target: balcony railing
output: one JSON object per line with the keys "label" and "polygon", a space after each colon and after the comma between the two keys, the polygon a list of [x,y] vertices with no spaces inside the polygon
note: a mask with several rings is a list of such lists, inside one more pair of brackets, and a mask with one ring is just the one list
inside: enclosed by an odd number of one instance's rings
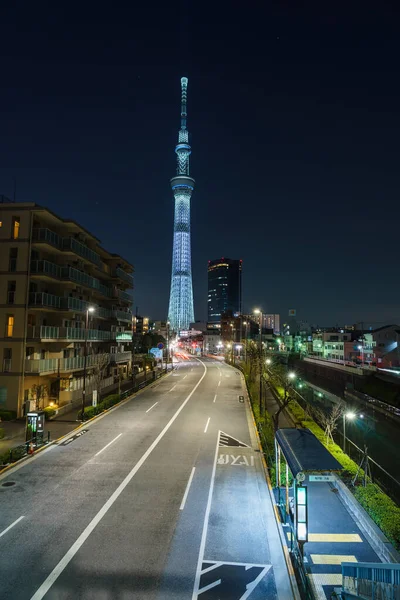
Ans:
{"label": "balcony railing", "polygon": [[94,307],[95,311],[93,316],[100,318],[111,319],[113,316],[113,312],[106,308],[100,307],[92,303],[87,302],[73,297],[61,298],[61,308],[65,310],[73,310],[79,312],[85,312],[88,307]]}
{"label": "balcony railing", "polygon": [[[56,359],[58,358],[44,359],[25,359],[25,372],[32,373],[57,373],[58,371],[62,372],[74,370],[82,370],[84,367],[84,356],[79,356],[75,357]],[[100,360],[105,355],[109,361],[109,354],[99,354],[95,355],[91,355],[87,356],[86,363],[87,368],[95,366]]]}
{"label": "balcony railing", "polygon": [[116,362],[114,363],[122,362],[126,362],[132,359],[132,353],[128,351],[124,351],[126,352],[122,352],[112,353],[110,355],[110,362]]}
{"label": "balcony railing", "polygon": [[132,331],[127,331],[123,332],[114,332],[116,333],[116,337],[115,338],[117,342],[132,342]]}
{"label": "balcony railing", "polygon": [[82,257],[101,267],[103,266],[103,264],[99,254],[89,248],[89,247],[73,238],[63,238],[63,248],[72,250],[73,252]]}
{"label": "balcony railing", "polygon": [[104,295],[108,297],[112,297],[112,288],[104,285],[100,283],[99,279],[94,278],[87,274],[72,267],[63,267],[61,270],[61,278],[70,280],[99,291]]}
{"label": "balcony railing", "polygon": [[31,306],[55,308],[60,308],[61,302],[61,297],[46,293],[29,293],[29,305]]}
{"label": "balcony railing", "polygon": [[125,271],[119,267],[117,267],[114,272],[113,275],[116,277],[118,277],[130,285],[130,287],[133,287],[133,276]]}
{"label": "balcony railing", "polygon": [[[39,326],[37,327],[28,327],[28,338],[39,338],[43,340],[57,339],[58,340],[64,339],[65,340],[74,340],[85,341],[85,328],[58,327],[52,326]],[[87,341],[104,341],[116,339],[116,332],[92,329],[88,329],[87,334]]]}
{"label": "balcony railing", "polygon": [[59,359],[54,358],[50,359],[25,359],[25,371],[31,373],[58,372]]}
{"label": "balcony railing", "polygon": [[117,319],[123,321],[131,322],[132,320],[132,314],[133,313],[120,310],[117,309],[112,311],[112,316]]}
{"label": "balcony railing", "polygon": [[32,232],[32,240],[35,242],[43,242],[53,246],[59,249],[62,249],[62,237],[50,230],[46,228],[35,228]]}
{"label": "balcony railing", "polygon": [[46,260],[33,260],[30,264],[30,268],[31,274],[43,274],[55,278],[59,279],[61,275],[61,270],[59,266]]}
{"label": "balcony railing", "polygon": [[127,292],[120,290],[118,290],[118,297],[121,299],[132,303],[133,301],[132,295]]}

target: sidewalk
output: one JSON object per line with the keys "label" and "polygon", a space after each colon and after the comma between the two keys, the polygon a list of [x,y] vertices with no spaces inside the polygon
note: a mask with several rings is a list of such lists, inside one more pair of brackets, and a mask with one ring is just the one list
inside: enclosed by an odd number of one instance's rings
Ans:
{"label": "sidewalk", "polygon": [[[81,423],[77,419],[78,413],[81,408],[81,403],[73,403],[66,412],[50,421],[45,421],[45,439],[47,436],[47,432],[50,432],[50,441],[54,440],[68,433],[77,427]],[[0,442],[0,455],[25,442],[25,434],[26,420],[24,418],[16,420],[0,422],[0,428],[4,430],[5,436]],[[118,393],[118,386],[113,385],[102,390],[102,398],[112,393]],[[120,387],[121,393],[132,388],[132,380],[122,382]],[[141,383],[144,379],[144,373],[141,373],[136,376],[136,384]],[[147,372],[147,381],[152,381],[152,376]]]}

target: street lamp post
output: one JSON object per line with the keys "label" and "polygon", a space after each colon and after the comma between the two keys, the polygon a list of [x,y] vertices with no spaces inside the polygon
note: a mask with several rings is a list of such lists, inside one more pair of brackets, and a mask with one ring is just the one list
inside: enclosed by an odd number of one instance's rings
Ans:
{"label": "street lamp post", "polygon": [[94,313],[94,307],[88,307],[86,310],[85,328],[84,347],[84,366],[83,379],[82,402],[82,421],[84,421],[84,413],[86,402],[86,382],[87,360],[87,347],[88,335],[89,313]]}
{"label": "street lamp post", "polygon": [[262,413],[263,394],[262,379],[263,372],[262,345],[262,322],[263,314],[260,309],[255,309],[253,314],[259,314],[259,351],[260,369],[259,392],[259,405],[260,417]]}
{"label": "street lamp post", "polygon": [[167,321],[166,334],[167,332],[167,339],[166,358],[166,374],[168,371],[169,353],[169,329],[170,323],[171,322]]}
{"label": "street lamp post", "polygon": [[134,361],[135,363],[135,341],[134,320],[134,316],[132,316],[132,367],[132,380],[133,388],[135,391],[136,383],[136,375]]}
{"label": "street lamp post", "polygon": [[248,321],[246,321],[243,323],[245,326],[245,361],[247,365],[247,353],[248,335]]}
{"label": "street lamp post", "polygon": [[345,454],[346,450],[346,419],[353,420],[356,416],[357,415],[353,412],[344,412],[343,415],[343,451]]}
{"label": "street lamp post", "polygon": [[363,345],[358,345],[358,348],[361,352],[361,357],[362,367],[364,364],[364,350]]}

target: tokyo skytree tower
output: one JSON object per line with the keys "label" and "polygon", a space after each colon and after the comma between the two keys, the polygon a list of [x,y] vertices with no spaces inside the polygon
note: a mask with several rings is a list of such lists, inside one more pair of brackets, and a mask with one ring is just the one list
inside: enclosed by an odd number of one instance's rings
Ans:
{"label": "tokyo skytree tower", "polygon": [[175,202],[173,248],[171,285],[168,317],[171,329],[179,334],[180,330],[189,329],[189,324],[194,321],[193,297],[191,263],[190,214],[190,202],[195,183],[194,179],[190,177],[189,158],[191,151],[188,132],[186,127],[187,113],[187,89],[188,81],[187,77],[181,77],[181,126],[179,132],[178,143],[175,149],[177,156],[177,175],[170,180]]}

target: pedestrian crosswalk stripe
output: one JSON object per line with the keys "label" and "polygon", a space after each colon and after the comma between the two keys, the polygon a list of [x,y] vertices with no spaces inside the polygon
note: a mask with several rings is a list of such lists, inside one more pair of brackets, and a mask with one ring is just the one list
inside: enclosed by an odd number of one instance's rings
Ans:
{"label": "pedestrian crosswalk stripe", "polygon": [[339,565],[343,562],[357,562],[356,556],[352,555],[334,555],[336,554],[329,555],[315,554],[311,554],[310,556],[314,564],[324,564]]}
{"label": "pedestrian crosswalk stripe", "polygon": [[334,574],[330,573],[324,574],[319,574],[321,573],[315,574],[316,573],[308,575],[313,579],[314,583],[318,584],[321,586],[327,585],[334,586],[342,586],[342,574]]}
{"label": "pedestrian crosswalk stripe", "polygon": [[326,534],[318,533],[310,533],[307,539],[311,542],[356,542],[361,543],[362,541],[361,537],[357,534],[336,534],[330,533]]}

